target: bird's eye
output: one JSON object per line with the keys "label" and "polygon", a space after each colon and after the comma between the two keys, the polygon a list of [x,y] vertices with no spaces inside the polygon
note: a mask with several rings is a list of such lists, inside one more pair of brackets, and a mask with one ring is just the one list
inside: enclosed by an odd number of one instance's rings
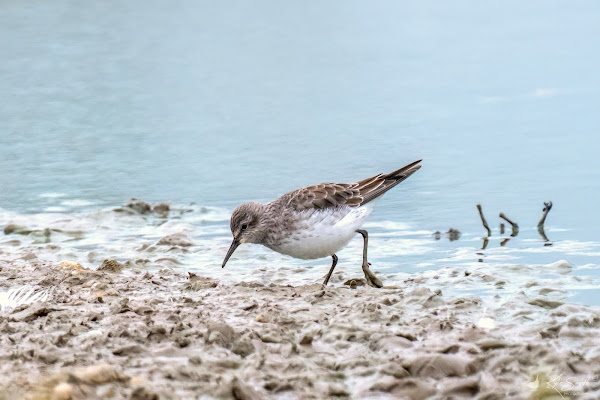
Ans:
{"label": "bird's eye", "polygon": [[241,229],[242,231],[246,230],[248,226],[247,224],[243,224],[241,227]]}

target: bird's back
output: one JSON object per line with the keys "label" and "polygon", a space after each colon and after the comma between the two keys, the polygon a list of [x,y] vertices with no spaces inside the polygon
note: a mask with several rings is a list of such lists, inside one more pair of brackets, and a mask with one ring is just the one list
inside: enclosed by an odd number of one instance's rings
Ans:
{"label": "bird's back", "polygon": [[285,194],[268,204],[269,222],[268,231],[263,244],[274,250],[297,258],[310,259],[329,256],[344,247],[362,225],[373,210],[375,200],[420,169],[419,160],[388,174],[381,174],[353,183],[323,183],[304,187]]}

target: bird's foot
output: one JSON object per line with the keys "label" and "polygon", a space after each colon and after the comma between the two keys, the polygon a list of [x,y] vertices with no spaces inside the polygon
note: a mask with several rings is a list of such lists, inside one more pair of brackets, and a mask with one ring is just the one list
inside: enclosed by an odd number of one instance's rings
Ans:
{"label": "bird's foot", "polygon": [[369,285],[373,287],[379,288],[383,287],[383,285],[380,279],[375,276],[375,275],[369,268],[370,263],[362,264],[362,268],[365,275],[366,280]]}

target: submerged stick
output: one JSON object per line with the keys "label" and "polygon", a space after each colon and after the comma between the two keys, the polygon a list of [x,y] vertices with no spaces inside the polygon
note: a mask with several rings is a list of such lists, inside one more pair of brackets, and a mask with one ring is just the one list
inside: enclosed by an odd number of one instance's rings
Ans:
{"label": "submerged stick", "polygon": [[512,227],[512,232],[511,236],[517,236],[517,235],[519,231],[519,227],[517,223],[511,220],[502,212],[500,212],[499,217],[503,219],[509,223]]}
{"label": "submerged stick", "polygon": [[[550,241],[546,235],[544,230],[544,226],[543,225],[539,225],[538,228],[538,233],[539,233],[541,237],[544,242],[548,242]],[[546,243],[546,245],[552,245],[547,243]]]}
{"label": "submerged stick", "polygon": [[543,214],[541,218],[538,223],[538,228],[543,227],[546,218],[553,205],[551,201],[547,202],[544,202]]}
{"label": "submerged stick", "polygon": [[481,205],[479,204],[477,204],[477,208],[479,212],[481,220],[483,225],[486,229],[488,233],[488,236],[491,236],[491,231],[487,222],[483,214]]}
{"label": "submerged stick", "polygon": [[[484,237],[483,240],[483,244],[481,250],[485,250],[487,248],[489,241],[490,240],[486,237]],[[484,252],[483,251],[481,252],[480,252],[475,253],[483,258],[478,258],[478,262],[482,262],[484,261],[483,256],[484,256]]]}
{"label": "submerged stick", "polygon": [[[487,248],[489,241],[490,240],[486,237],[487,238],[483,238],[483,242],[481,250],[485,250]],[[483,253],[480,254],[483,255]]]}

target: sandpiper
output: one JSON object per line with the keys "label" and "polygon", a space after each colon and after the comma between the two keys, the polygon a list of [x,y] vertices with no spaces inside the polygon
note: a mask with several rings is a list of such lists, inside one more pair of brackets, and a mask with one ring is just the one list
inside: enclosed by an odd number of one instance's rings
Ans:
{"label": "sandpiper", "polygon": [[371,272],[367,258],[368,232],[361,227],[374,208],[375,201],[389,190],[409,177],[421,167],[418,160],[388,174],[381,174],[353,183],[325,183],[304,187],[285,194],[270,203],[264,204],[253,202],[242,204],[232,214],[230,224],[233,240],[222,265],[224,267],[236,248],[243,243],[252,243],[261,244],[279,253],[302,259],[315,259],[332,256],[332,264],[322,285],[326,286],[336,266],[338,259],[335,253],[344,247],[356,233],[361,234],[364,240],[362,266],[368,285],[375,287],[382,287],[381,281]]}

